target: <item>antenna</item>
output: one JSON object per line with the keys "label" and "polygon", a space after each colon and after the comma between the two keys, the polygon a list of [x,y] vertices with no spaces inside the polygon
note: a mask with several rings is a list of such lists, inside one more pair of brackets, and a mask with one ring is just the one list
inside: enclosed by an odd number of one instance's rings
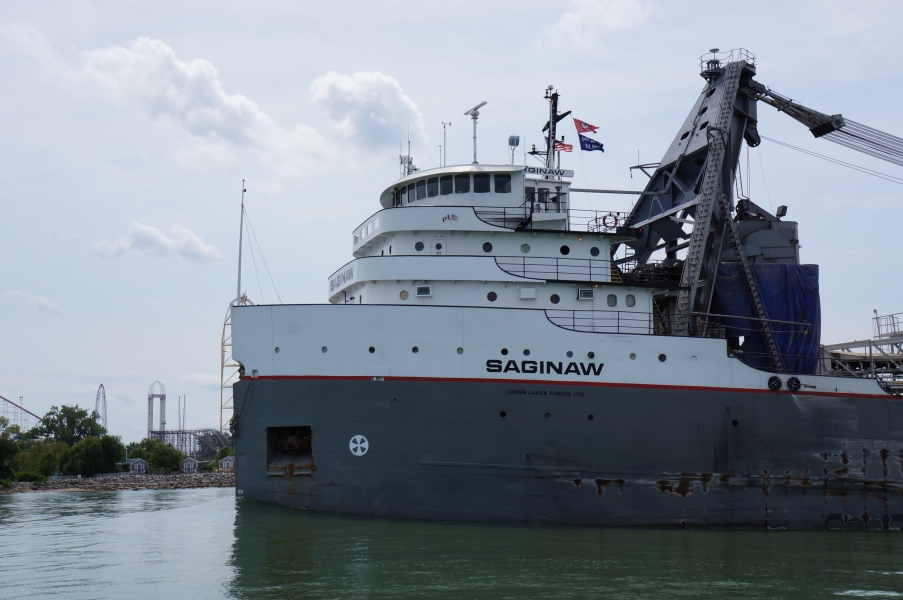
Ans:
{"label": "antenna", "polygon": [[487,104],[487,101],[483,101],[483,102],[469,110],[464,113],[465,116],[470,116],[473,121],[473,134],[474,152],[474,156],[473,163],[476,164],[477,162],[477,136],[476,132],[477,128],[477,120],[480,113],[478,109],[482,107]]}
{"label": "antenna", "polygon": [[241,209],[240,235],[239,242],[238,269],[238,278],[236,299],[233,304],[239,304],[241,299],[241,277],[242,255],[242,240],[243,234],[244,212],[244,195],[246,191],[245,186],[245,180],[242,180]]}
{"label": "antenna", "polygon": [[442,166],[447,166],[447,151],[446,130],[446,126],[450,127],[453,124],[450,122],[442,122],[443,128],[443,149],[444,147],[442,162]]}

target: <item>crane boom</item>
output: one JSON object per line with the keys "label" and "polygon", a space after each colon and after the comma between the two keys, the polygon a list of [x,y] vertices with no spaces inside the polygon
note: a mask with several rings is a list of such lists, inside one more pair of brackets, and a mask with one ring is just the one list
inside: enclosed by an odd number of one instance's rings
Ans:
{"label": "crane boom", "polygon": [[823,138],[846,147],[903,167],[903,139],[845,118],[840,114],[828,115],[804,106],[793,100],[775,92],[761,83],[750,81],[750,87],[755,98],[785,113],[809,128],[815,138]]}

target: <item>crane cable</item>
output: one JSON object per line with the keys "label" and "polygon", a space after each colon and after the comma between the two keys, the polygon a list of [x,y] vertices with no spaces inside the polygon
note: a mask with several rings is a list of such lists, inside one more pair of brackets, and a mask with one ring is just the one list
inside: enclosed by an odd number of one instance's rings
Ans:
{"label": "crane cable", "polygon": [[[762,135],[761,139],[798,151],[802,153],[822,159],[838,165],[870,175],[878,178],[898,184],[903,185],[903,178],[897,177],[884,173],[879,172],[823,155],[776,140]],[[836,141],[828,137],[838,132],[834,132],[823,137]],[[885,157],[884,160],[890,160]]]}

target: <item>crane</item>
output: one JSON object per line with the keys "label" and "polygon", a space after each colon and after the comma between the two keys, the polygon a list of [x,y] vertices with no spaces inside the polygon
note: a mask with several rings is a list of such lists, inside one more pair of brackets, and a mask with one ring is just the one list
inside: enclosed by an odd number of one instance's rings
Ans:
{"label": "crane", "polygon": [[[754,148],[762,142],[757,127],[759,101],[773,107],[808,127],[813,135],[903,167],[903,139],[847,119],[839,114],[829,115],[810,109],[756,81],[755,56],[744,49],[721,52],[714,48],[700,58],[700,74],[706,82],[694,106],[660,162],[649,176],[649,182],[633,207],[625,224],[630,235],[623,242],[633,253],[617,258],[620,243],[613,245],[612,260],[625,281],[638,280],[637,274],[668,271],[678,283],[656,297],[656,311],[663,327],[673,334],[706,337],[710,327],[711,308],[721,262],[735,263],[747,293],[754,320],[758,328],[770,368],[778,373],[792,369],[786,362],[751,265],[757,262],[799,265],[799,238],[796,222],[782,220],[787,207],[780,207],[774,216],[744,197],[734,198],[735,182],[742,143]],[[664,251],[663,261],[651,261],[652,254]],[[683,258],[677,256],[681,250],[687,250]]]}

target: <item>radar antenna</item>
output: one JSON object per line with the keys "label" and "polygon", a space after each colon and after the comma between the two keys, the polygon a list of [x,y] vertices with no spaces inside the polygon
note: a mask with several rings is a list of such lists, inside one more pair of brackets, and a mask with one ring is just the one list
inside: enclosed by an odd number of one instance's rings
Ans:
{"label": "radar antenna", "polygon": [[480,114],[478,109],[487,104],[487,100],[483,102],[463,113],[466,116],[470,116],[473,121],[473,136],[474,152],[473,163],[477,165],[477,122],[479,114]]}

